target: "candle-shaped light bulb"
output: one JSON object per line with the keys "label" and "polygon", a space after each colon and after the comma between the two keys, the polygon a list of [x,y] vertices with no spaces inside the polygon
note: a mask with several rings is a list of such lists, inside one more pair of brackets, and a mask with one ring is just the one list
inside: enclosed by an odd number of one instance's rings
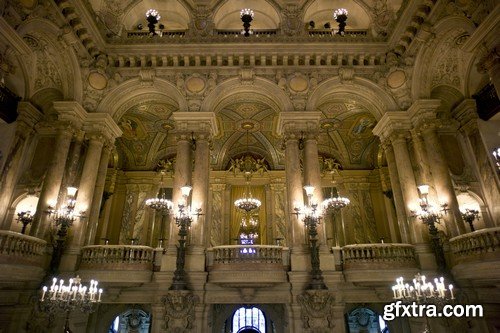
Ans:
{"label": "candle-shaped light bulb", "polygon": [[396,295],[396,291],[397,287],[395,286],[392,287],[393,293],[393,298],[396,299],[397,298]]}
{"label": "candle-shaped light bulb", "polygon": [[104,289],[99,289],[99,293],[98,302],[101,302],[101,297],[103,290]]}
{"label": "candle-shaped light bulb", "polygon": [[454,299],[453,289],[453,285],[451,284],[450,283],[449,288],[451,296],[451,299]]}
{"label": "candle-shaped light bulb", "polygon": [[44,300],[45,295],[47,291],[47,287],[45,285],[42,289],[43,291],[41,299],[41,302],[45,301]]}

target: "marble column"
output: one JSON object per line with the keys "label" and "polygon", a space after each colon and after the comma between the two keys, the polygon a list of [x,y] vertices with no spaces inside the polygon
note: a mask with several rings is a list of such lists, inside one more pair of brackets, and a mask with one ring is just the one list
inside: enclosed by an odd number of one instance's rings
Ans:
{"label": "marble column", "polygon": [[111,144],[107,143],[103,147],[99,164],[97,171],[97,176],[92,200],[92,204],[89,210],[88,215],[88,227],[85,245],[92,245],[96,243],[95,239],[99,217],[100,210],[102,202],[102,198],[106,181],[106,177],[111,149]]}
{"label": "marble column", "polygon": [[[175,215],[177,211],[177,204],[183,200],[181,192],[181,187],[188,185],[191,186],[192,167],[191,149],[191,132],[187,133],[177,133],[177,149],[173,185],[173,201],[174,205],[173,210],[173,215]],[[178,227],[173,221],[174,217],[172,215],[172,222],[170,223],[169,242],[169,248],[174,249],[178,238]]]}
{"label": "marble column", "polygon": [[0,229],[10,229],[11,219],[6,218],[7,212],[12,199],[12,195],[20,173],[22,159],[32,140],[35,125],[41,120],[43,115],[33,106],[27,102],[20,102],[18,106],[18,117],[16,121],[16,127],[15,136],[9,153],[6,157],[7,161],[0,177]]}
{"label": "marble column", "polygon": [[195,208],[201,208],[203,215],[197,218],[197,220],[193,222],[191,229],[191,244],[195,246],[205,246],[205,225],[208,201],[210,157],[209,140],[208,134],[196,134],[196,149],[194,153],[194,162],[193,181],[192,206]]}
{"label": "marble column", "polygon": [[[291,212],[295,206],[299,207],[303,205],[303,192],[300,165],[299,138],[297,135],[289,134],[285,139],[285,173],[287,188],[288,205]],[[304,226],[299,217],[292,215],[291,220],[292,227],[290,228],[291,234],[290,238],[292,247],[301,246],[305,243],[305,235]]]}
{"label": "marble column", "polygon": [[450,210],[447,217],[445,219],[447,229],[451,238],[467,232],[460,213],[459,206],[451,178],[444,154],[435,126],[433,124],[429,124],[421,128],[425,144],[430,149],[427,149],[427,153],[434,182],[439,201],[435,204],[447,203]]}
{"label": "marble column", "polygon": [[[318,204],[318,209],[321,209],[321,205],[323,201],[322,185],[317,142],[317,132],[311,132],[306,134],[304,146],[304,185],[312,185],[315,189],[313,194],[312,201]],[[326,243],[326,236],[325,223],[323,223],[318,226],[318,244],[324,246]]]}
{"label": "marble column", "polygon": [[[420,162],[418,163],[420,170],[420,184],[429,184],[433,182],[432,178],[429,165],[428,158],[421,132],[414,129],[411,132],[411,137],[414,147],[415,156],[415,160]],[[430,197],[435,196],[435,193],[430,193]],[[433,189],[430,190],[433,191]]]}
{"label": "marble column", "polygon": [[402,243],[410,243],[411,240],[409,227],[407,222],[407,218],[405,205],[402,191],[395,157],[393,148],[389,141],[385,141],[382,146],[384,150],[386,158],[391,186],[394,203],[401,239]]}
{"label": "marble column", "polygon": [[67,159],[74,129],[69,123],[59,123],[52,158],[50,162],[45,176],[32,226],[30,230],[30,235],[40,238],[44,238],[49,225],[49,217],[46,211],[49,205],[56,206],[62,182]]}
{"label": "marble column", "polygon": [[[400,184],[405,204],[406,216],[412,216],[412,209],[415,209],[419,202],[419,196],[417,186],[414,175],[406,139],[409,133],[407,132],[400,132],[398,133],[393,133],[390,139],[393,147]],[[417,225],[413,223],[410,229],[413,243],[420,243],[423,241],[422,234],[422,225]]]}
{"label": "marble column", "polygon": [[459,131],[461,140],[464,147],[464,157],[468,162],[478,182],[479,187],[478,191],[485,204],[482,210],[484,222],[487,227],[492,227],[500,225],[500,181],[498,176],[496,167],[493,162],[491,156],[491,152],[487,150],[485,143],[480,133],[478,125],[478,118],[475,100],[470,99],[466,99],[455,108],[452,112],[453,117],[458,120],[461,126]]}

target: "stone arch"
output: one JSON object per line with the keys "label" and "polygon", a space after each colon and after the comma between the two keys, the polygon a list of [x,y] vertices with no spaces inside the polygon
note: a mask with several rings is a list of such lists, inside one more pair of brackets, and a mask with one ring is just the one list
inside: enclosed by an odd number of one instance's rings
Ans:
{"label": "stone arch", "polygon": [[[246,5],[239,6],[233,1],[220,0],[213,7],[213,15],[215,27],[225,29],[231,29],[235,23],[239,29],[241,26],[241,22],[239,18],[239,10],[243,9]],[[281,23],[281,16],[280,14],[282,10],[278,2],[274,0],[258,0],[252,2],[252,6],[250,8],[258,15],[264,15],[263,26],[259,27],[260,24],[257,20],[251,24],[257,28],[265,28],[270,29],[279,27]],[[233,20],[232,20],[225,25],[221,27],[221,23],[227,15],[221,12],[225,9],[235,15],[236,15]]]}
{"label": "stone arch", "polygon": [[[21,224],[14,223],[16,216],[17,212],[29,210],[34,215],[36,210],[39,198],[28,191],[24,191],[14,198],[11,203],[9,209],[9,213],[5,218],[10,220],[10,229],[17,232],[21,232]],[[24,203],[24,207],[19,207],[19,206]],[[28,226],[27,231],[29,231],[30,226]],[[31,202],[27,202],[28,199]]]}
{"label": "stone arch", "polygon": [[441,102],[439,109],[441,111],[448,112],[453,109],[463,100],[464,96],[459,90],[454,87],[447,85],[439,85],[441,86],[434,87],[430,93],[430,97],[433,99],[439,99]]}
{"label": "stone arch", "polygon": [[[335,26],[337,24],[333,19],[333,10],[340,8],[344,8],[348,10],[349,14],[348,25],[353,27],[355,29],[368,29],[371,23],[370,12],[370,7],[363,1],[352,1],[348,2],[339,0],[307,0],[302,7],[304,16],[303,19],[305,23],[312,19],[323,19]],[[323,21],[317,23],[316,28],[321,28]]]}
{"label": "stone arch", "polygon": [[[435,38],[432,37],[427,43],[422,46],[416,57],[414,68],[421,68],[422,70],[414,72],[412,76],[411,93],[413,99],[426,98],[430,96],[432,88],[432,84],[431,80],[434,73],[434,67],[429,68],[429,64],[436,66],[434,59],[441,59],[444,63],[447,59],[443,58],[443,52],[439,49],[446,43],[462,43],[468,35],[472,34],[475,29],[473,22],[462,16],[451,16],[443,19],[434,26]],[[460,73],[462,81],[460,90],[461,94],[465,94],[465,70],[469,68],[473,58],[471,54],[464,54],[460,51],[457,52],[464,57],[462,66],[464,70]]]}
{"label": "stone arch", "polygon": [[[167,1],[157,2],[154,7],[160,14],[162,18],[167,18],[166,20],[161,18],[159,23],[164,24],[167,29],[187,29],[193,18],[192,12],[192,8],[186,0],[171,0]],[[140,2],[136,2],[126,8],[123,16],[122,23],[125,28],[131,30],[138,22],[145,22],[145,13],[151,6],[151,4],[147,2],[142,1]]]}
{"label": "stone arch", "polygon": [[[230,79],[221,83],[214,89],[210,93],[204,100],[201,106],[201,111],[211,111],[215,112],[225,106],[224,101],[228,101],[236,95],[240,93],[254,93],[261,96],[267,100],[273,101],[274,108],[276,112],[285,111],[293,111],[293,106],[290,99],[283,90],[278,87],[275,83],[265,79],[256,77],[253,82],[253,84],[242,84],[240,79],[236,78]],[[272,98],[268,96],[274,96]]]}
{"label": "stone arch", "polygon": [[[83,81],[79,79],[75,80],[72,78],[81,78],[80,64],[77,55],[72,47],[59,40],[60,33],[61,29],[51,22],[47,20],[39,18],[35,18],[28,21],[24,22],[18,27],[17,32],[24,38],[28,37],[31,33],[41,37],[52,46],[53,52],[57,52],[58,56],[49,57],[53,60],[57,62],[56,67],[60,69],[67,69],[61,72],[63,84],[61,91],[65,99],[81,102],[83,97]],[[34,95],[37,91],[32,80],[26,79],[31,83],[26,85],[26,97]],[[36,66],[37,60],[36,54],[37,46],[33,45],[27,42],[31,49],[35,51],[32,60],[33,64],[31,70],[36,72]],[[68,27],[64,33],[72,34]],[[69,89],[66,87],[67,83],[72,83]],[[33,77],[36,77],[36,73],[31,73]]]}
{"label": "stone arch", "polygon": [[394,99],[386,92],[377,85],[371,81],[363,78],[354,78],[352,84],[343,84],[340,79],[340,77],[334,77],[319,84],[317,88],[313,91],[308,100],[306,107],[307,110],[314,110],[325,100],[329,98],[333,95],[348,96],[359,101],[368,108],[376,120],[380,119],[386,111],[391,111],[399,109]]}
{"label": "stone arch", "polygon": [[152,314],[152,312],[149,304],[116,304],[116,305],[104,307],[104,310],[97,311],[91,316],[98,316],[99,320],[98,320],[96,325],[107,325],[103,327],[95,327],[95,332],[107,332],[111,324],[116,317],[121,314],[132,308],[148,313]]}
{"label": "stone arch", "polygon": [[155,78],[152,85],[145,86],[141,86],[141,81],[138,77],[127,81],[117,86],[111,91],[106,96],[100,103],[97,108],[97,112],[107,113],[111,115],[115,121],[119,120],[126,111],[127,107],[149,97],[155,96],[155,98],[165,102],[166,103],[175,105],[178,109],[178,111],[187,111],[187,101],[178,89],[170,82],[159,78]]}

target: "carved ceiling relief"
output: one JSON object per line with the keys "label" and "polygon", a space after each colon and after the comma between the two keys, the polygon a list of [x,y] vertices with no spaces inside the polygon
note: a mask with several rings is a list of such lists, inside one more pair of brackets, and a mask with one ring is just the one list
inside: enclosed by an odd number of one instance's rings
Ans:
{"label": "carved ceiling relief", "polygon": [[437,46],[434,54],[440,55],[434,58],[437,60],[431,68],[431,89],[440,85],[448,85],[462,91],[462,85],[463,81],[458,74],[463,72],[461,68],[463,59],[462,53],[452,38],[448,38]]}

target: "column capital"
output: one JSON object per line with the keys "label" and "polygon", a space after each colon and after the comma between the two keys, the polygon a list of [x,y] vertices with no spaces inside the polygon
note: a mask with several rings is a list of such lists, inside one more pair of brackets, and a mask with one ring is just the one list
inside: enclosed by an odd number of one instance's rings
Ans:
{"label": "column capital", "polygon": [[219,134],[219,130],[215,114],[214,112],[174,112],[172,115],[172,119],[174,120],[176,129],[174,130],[178,133],[187,133],[202,134],[208,136],[216,136]]}
{"label": "column capital", "polygon": [[122,131],[116,123],[109,114],[105,113],[88,113],[83,128],[86,133],[86,137],[90,139],[104,140],[112,144],[116,138],[122,136]]}
{"label": "column capital", "polygon": [[374,135],[378,136],[383,142],[388,139],[395,133],[408,132],[411,128],[411,122],[407,111],[387,111],[382,117],[375,126],[372,131]]}
{"label": "column capital", "polygon": [[414,127],[418,128],[419,127],[429,123],[430,122],[435,122],[437,119],[437,110],[441,104],[441,101],[436,99],[422,99],[414,101],[407,111]]}
{"label": "column capital", "polygon": [[53,107],[56,112],[57,120],[61,122],[66,123],[76,129],[80,129],[83,125],[87,116],[87,112],[85,110],[78,102],[72,101],[57,101],[53,103]]}
{"label": "column capital", "polygon": [[286,136],[286,137],[299,135],[299,139],[302,132],[303,133],[316,133],[319,129],[319,124],[321,117],[321,112],[317,111],[308,111],[304,112],[282,112],[279,114],[276,132],[279,136]]}
{"label": "column capital", "polygon": [[18,123],[18,130],[19,134],[23,135],[27,135],[33,131],[36,124],[40,122],[43,118],[43,114],[35,107],[29,102],[22,101],[18,103],[17,113],[18,111],[18,116],[16,120]]}
{"label": "column capital", "polygon": [[467,132],[471,130],[477,129],[478,125],[478,119],[477,108],[475,100],[471,99],[465,99],[457,106],[451,111],[453,118],[457,120],[464,131],[465,130]]}

